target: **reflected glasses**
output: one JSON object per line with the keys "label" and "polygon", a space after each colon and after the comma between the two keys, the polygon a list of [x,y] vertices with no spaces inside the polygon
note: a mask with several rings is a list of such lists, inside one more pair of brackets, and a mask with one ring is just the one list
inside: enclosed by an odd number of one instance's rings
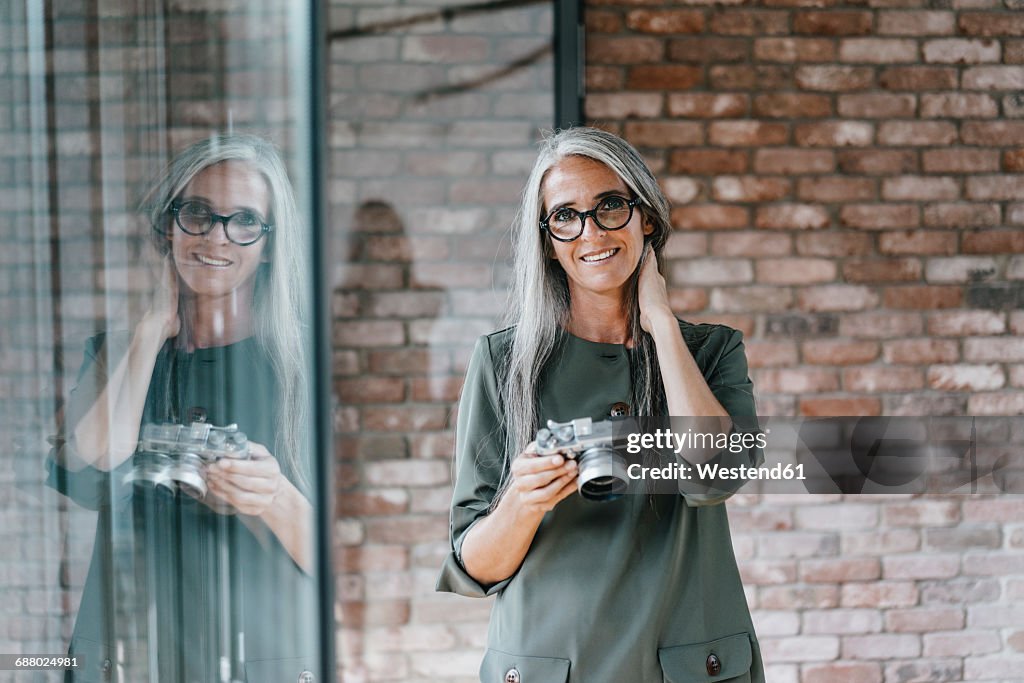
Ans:
{"label": "reflected glasses", "polygon": [[217,223],[222,223],[228,240],[237,245],[246,246],[254,243],[273,230],[273,226],[264,222],[256,213],[248,210],[242,210],[227,216],[216,214],[204,203],[196,201],[172,202],[169,210],[174,216],[176,224],[185,233],[194,236],[202,236],[211,232]]}
{"label": "reflected glasses", "polygon": [[547,217],[540,222],[541,229],[547,231],[554,239],[564,242],[571,242],[581,236],[585,228],[586,217],[591,217],[598,227],[606,231],[618,230],[626,226],[631,219],[634,207],[641,201],[639,197],[631,200],[615,195],[611,195],[600,200],[592,210],[582,212],[566,207],[556,209],[549,213]]}

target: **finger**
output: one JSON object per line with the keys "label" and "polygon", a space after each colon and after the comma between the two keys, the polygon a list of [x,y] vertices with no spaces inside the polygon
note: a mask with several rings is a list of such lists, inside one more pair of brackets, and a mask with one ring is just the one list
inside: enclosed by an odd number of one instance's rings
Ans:
{"label": "finger", "polygon": [[546,486],[556,479],[576,470],[576,461],[570,460],[561,467],[536,473],[523,475],[516,478],[517,486],[523,491],[530,491],[542,488]]}
{"label": "finger", "polygon": [[566,458],[560,454],[538,457],[521,457],[513,461],[511,469],[514,476],[522,476],[559,468],[565,463]]}
{"label": "finger", "polygon": [[570,484],[575,485],[576,472],[574,471],[562,475],[546,486],[535,490],[528,496],[531,500],[537,503],[542,503],[559,500],[555,497],[563,491],[564,487]]}
{"label": "finger", "polygon": [[274,494],[278,489],[276,478],[268,477],[249,476],[236,473],[220,473],[207,478],[210,480],[232,486],[240,490],[267,495]]}
{"label": "finger", "polygon": [[222,457],[210,466],[212,471],[219,473],[228,473],[267,478],[274,477],[280,473],[280,466],[273,457],[262,457],[254,459],[246,459],[227,457]]}
{"label": "finger", "polygon": [[555,503],[559,502],[570,496],[578,490],[578,483],[575,477],[566,483],[563,487],[555,496]]}
{"label": "finger", "polygon": [[254,441],[248,441],[248,453],[251,459],[273,458],[273,456],[268,449],[264,445]]}
{"label": "finger", "polygon": [[270,501],[266,494],[258,493],[244,490],[229,482],[221,480],[214,483],[212,488],[217,495],[232,505],[241,509],[261,509],[266,507]]}

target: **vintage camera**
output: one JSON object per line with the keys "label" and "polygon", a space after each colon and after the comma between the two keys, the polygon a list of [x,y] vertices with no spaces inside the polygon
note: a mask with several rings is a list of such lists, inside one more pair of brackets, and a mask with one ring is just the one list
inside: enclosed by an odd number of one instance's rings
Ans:
{"label": "vintage camera", "polygon": [[222,427],[200,422],[194,422],[187,425],[172,423],[153,423],[144,425],[133,461],[133,468],[124,478],[123,482],[152,487],[163,487],[172,492],[182,491],[196,498],[202,498],[207,494],[206,465],[222,458],[248,459],[248,438],[235,424]]}
{"label": "vintage camera", "polygon": [[595,422],[588,416],[560,424],[548,419],[547,427],[539,430],[536,438],[538,455],[563,454],[578,461],[578,490],[583,497],[597,501],[609,501],[619,497],[627,490],[628,480],[625,459],[616,448],[617,443],[613,431],[613,422],[609,420]]}

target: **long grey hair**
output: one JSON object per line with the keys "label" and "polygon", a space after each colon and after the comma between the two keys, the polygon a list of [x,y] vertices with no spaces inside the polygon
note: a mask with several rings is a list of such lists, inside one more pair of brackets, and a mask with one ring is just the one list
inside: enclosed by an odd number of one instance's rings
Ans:
{"label": "long grey hair", "polygon": [[[507,323],[515,326],[512,347],[507,359],[497,359],[506,420],[505,459],[508,464],[534,439],[540,418],[536,409],[538,384],[542,370],[564,335],[570,312],[570,293],[566,274],[553,255],[549,237],[538,226],[546,210],[542,194],[544,180],[549,170],[564,158],[574,156],[587,157],[604,164],[621,178],[634,195],[642,200],[638,207],[653,230],[646,240],[659,258],[671,231],[669,205],[654,176],[636,149],[620,137],[598,129],[574,127],[546,136],[540,146],[540,153],[527,182],[512,230],[514,280],[510,291]],[[632,403],[636,415],[662,414],[665,409],[664,392],[653,338],[641,329],[636,285],[642,260],[627,283],[628,335],[633,347],[632,362],[633,395]]]}
{"label": "long grey hair", "polygon": [[160,255],[168,253],[171,244],[164,235],[173,227],[170,206],[197,174],[208,167],[228,161],[245,163],[262,175],[269,190],[269,215],[265,218],[275,229],[264,237],[270,241],[264,248],[267,261],[257,271],[254,290],[253,313],[255,340],[271,362],[280,393],[277,402],[275,456],[285,464],[302,488],[308,489],[308,407],[309,403],[307,357],[303,323],[308,290],[304,274],[309,272],[307,265],[307,237],[283,160],[273,144],[256,135],[231,133],[210,136],[192,144],[176,156],[143,201],[142,208],[154,228],[153,241]]}

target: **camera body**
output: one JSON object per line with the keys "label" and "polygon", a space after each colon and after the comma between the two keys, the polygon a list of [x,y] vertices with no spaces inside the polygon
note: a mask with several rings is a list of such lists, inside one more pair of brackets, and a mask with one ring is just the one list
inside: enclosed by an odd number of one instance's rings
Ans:
{"label": "camera body", "polygon": [[541,456],[559,454],[578,460],[578,471],[577,486],[581,495],[589,500],[608,501],[620,497],[627,489],[628,479],[625,459],[620,452],[619,445],[614,433],[614,422],[610,420],[595,422],[589,416],[562,423],[548,420],[547,427],[539,430],[536,437],[537,453]]}
{"label": "camera body", "polygon": [[207,494],[206,466],[222,458],[249,459],[247,436],[234,424],[221,427],[202,422],[193,422],[187,425],[172,423],[151,423],[143,426],[137,450],[133,458],[133,469],[125,476],[124,483],[155,487],[163,487],[172,492],[182,491],[196,498],[202,498]]}

